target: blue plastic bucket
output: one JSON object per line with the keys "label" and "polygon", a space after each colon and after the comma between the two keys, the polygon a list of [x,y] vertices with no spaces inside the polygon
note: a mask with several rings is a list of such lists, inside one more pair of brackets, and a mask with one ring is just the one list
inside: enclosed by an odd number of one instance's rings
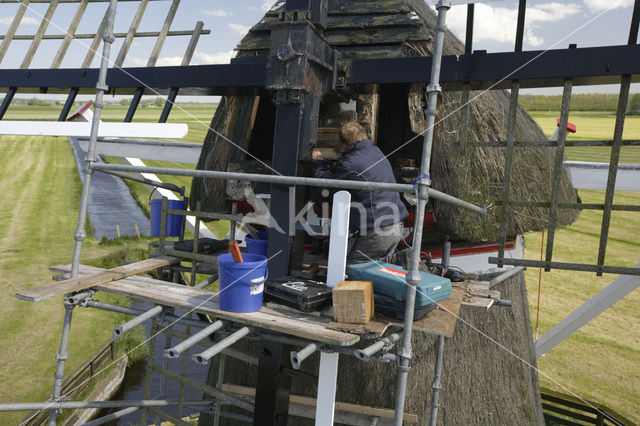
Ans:
{"label": "blue plastic bucket", "polygon": [[267,261],[265,256],[247,253],[243,254],[243,263],[234,262],[232,255],[228,253],[218,256],[219,282],[219,298],[220,308],[225,311],[239,313],[246,313],[258,311],[262,305],[264,286],[268,272],[267,271]]}
{"label": "blue plastic bucket", "polygon": [[[151,217],[151,236],[160,236],[162,211],[162,199],[150,199],[157,188],[155,188],[151,193],[149,197],[149,202]],[[167,214],[166,222],[165,235],[167,237],[179,237],[181,234],[184,217],[185,216],[173,214]],[[182,200],[167,200],[167,209],[180,210],[186,210],[186,201]],[[184,188],[180,188],[176,187],[176,191],[179,191],[181,195],[184,195]]]}
{"label": "blue plastic bucket", "polygon": [[[151,219],[151,236],[160,236],[161,224],[161,213],[162,199],[153,199],[150,201]],[[184,215],[167,214],[166,221],[166,227],[165,236],[170,237],[176,237],[180,236]],[[167,209],[185,210],[186,206],[185,201],[179,200],[168,200],[167,205]]]}
{"label": "blue plastic bucket", "polygon": [[252,254],[257,254],[267,256],[268,250],[268,231],[261,231],[256,233],[258,239],[254,239],[251,235],[246,235],[245,238],[246,248],[246,252]]}

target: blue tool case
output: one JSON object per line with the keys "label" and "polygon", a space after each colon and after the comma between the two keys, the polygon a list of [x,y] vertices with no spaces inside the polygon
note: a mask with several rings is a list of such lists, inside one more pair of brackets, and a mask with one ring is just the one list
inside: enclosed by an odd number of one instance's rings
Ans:
{"label": "blue tool case", "polygon": [[[395,298],[400,301],[406,301],[407,286],[406,281],[406,277],[407,271],[399,266],[386,263],[374,262],[369,262],[352,265],[347,268],[347,273],[349,280],[364,281],[372,281],[374,293],[376,293]],[[420,271],[421,279],[417,287],[415,307],[420,307],[448,299],[451,295],[451,281],[447,278]]]}

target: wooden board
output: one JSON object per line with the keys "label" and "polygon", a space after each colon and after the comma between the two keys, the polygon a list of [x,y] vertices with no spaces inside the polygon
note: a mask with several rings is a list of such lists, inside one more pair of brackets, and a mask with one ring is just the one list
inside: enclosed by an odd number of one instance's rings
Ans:
{"label": "wooden board", "polygon": [[[425,31],[421,25],[407,25],[384,28],[380,28],[375,31],[359,31],[355,32],[349,29],[341,29],[325,32],[325,37],[330,45],[335,48],[339,48],[345,46],[378,45],[401,44],[407,42],[420,42],[430,40],[431,36]],[[269,49],[270,43],[270,32],[251,32],[249,36],[245,37],[236,49],[240,51]]]}
{"label": "wooden board", "polygon": [[52,283],[22,291],[16,294],[16,297],[23,300],[34,302],[46,300],[52,297],[61,295],[86,289],[115,280],[135,275],[169,265],[178,261],[177,257],[161,256],[107,270],[103,270],[89,275],[81,276],[71,279]]}
{"label": "wooden board", "polygon": [[[456,322],[460,312],[462,301],[463,289],[454,287],[450,298],[438,303],[438,307],[431,311],[423,318],[414,322],[413,327],[414,331],[440,335],[447,337],[452,337],[455,330]],[[404,327],[404,323],[399,319],[376,315],[372,321],[365,325],[361,325],[330,323],[327,328],[353,333],[361,334],[370,333],[382,336],[390,326]]]}
{"label": "wooden board", "polygon": [[[359,335],[328,329],[322,319],[300,312],[294,316],[274,312],[268,308],[264,307],[258,312],[238,314],[224,311],[220,309],[216,294],[209,291],[166,282],[149,278],[135,277],[122,280],[99,284],[94,287],[98,290],[123,295],[162,305],[191,310],[201,313],[212,315],[219,319],[232,321],[310,340],[340,346],[351,346],[359,341]],[[55,267],[58,271],[63,270],[67,272],[69,267]]]}
{"label": "wooden board", "polygon": [[500,299],[501,295],[500,291],[490,290],[490,285],[488,281],[475,281],[470,280],[460,283],[453,283],[454,286],[459,286],[463,288],[463,295],[462,304],[466,306],[483,308],[484,309],[489,309],[494,303],[496,299]]}
{"label": "wooden board", "polygon": [[[335,407],[336,411],[342,411],[356,414],[360,414],[364,416],[376,416],[382,419],[393,419],[395,412],[393,409],[380,408],[360,405],[342,402],[336,402]],[[221,391],[241,395],[255,397],[255,389],[253,388],[229,384],[222,384]],[[290,402],[292,403],[315,407],[317,402],[315,398],[296,395],[290,395]],[[418,423],[418,415],[405,413],[403,417],[404,423]]]}
{"label": "wooden board", "polygon": [[[409,13],[395,13],[387,11],[385,14],[367,14],[333,15],[329,15],[327,19],[327,33],[340,29],[342,30],[347,29],[354,31],[368,29],[381,29],[386,27],[401,26],[418,26],[422,23],[416,15],[414,19]],[[270,31],[273,24],[280,21],[276,19],[263,19],[261,22],[255,25],[250,29],[251,33]]]}

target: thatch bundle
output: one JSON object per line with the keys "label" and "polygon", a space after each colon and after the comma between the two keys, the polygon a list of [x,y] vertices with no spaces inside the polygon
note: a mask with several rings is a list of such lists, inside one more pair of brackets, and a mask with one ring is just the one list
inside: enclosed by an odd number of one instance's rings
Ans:
{"label": "thatch bundle", "polygon": [[[506,136],[509,95],[503,89],[483,92],[472,92],[468,133],[469,147],[464,151],[460,149],[462,113],[460,92],[444,92],[439,113],[443,119],[436,127],[431,166],[432,185],[436,189],[473,203],[490,207],[488,218],[484,221],[475,213],[440,202],[432,202],[439,228],[454,238],[494,241],[498,239],[505,165],[505,148],[474,147],[472,142],[505,141]],[[327,39],[338,51],[341,58],[361,58],[430,55],[436,16],[422,0],[388,1],[330,1],[328,26],[324,33]],[[357,100],[358,119],[372,132],[372,139],[388,154],[409,139],[416,139],[390,157],[392,164],[397,160],[411,160],[418,164],[422,150],[422,137],[418,135],[425,129],[421,107],[422,87],[414,88],[408,93],[382,93],[378,95],[360,96]],[[212,122],[214,129],[266,163],[270,162],[276,110],[268,97],[230,97],[223,100]],[[510,200],[550,201],[554,150],[547,148],[515,148]],[[231,152],[233,162],[252,159],[210,130],[197,168],[211,170],[227,170]],[[549,208],[511,207],[507,229],[508,236],[543,229],[548,225]],[[239,56],[268,55],[270,25],[277,21],[277,10],[271,10],[238,45]],[[203,208],[210,210],[225,210],[225,181],[195,179],[192,186],[191,202],[202,201]],[[516,141],[543,141],[546,135],[521,108],[517,113]],[[567,175],[563,170],[560,181],[559,202],[576,202],[577,194],[571,185]],[[445,55],[463,53],[463,46],[450,32],[445,40]],[[568,225],[577,218],[578,210],[560,209],[557,224]],[[333,100],[324,99],[321,114],[331,115]],[[322,146],[322,136],[317,143]]]}
{"label": "thatch bundle", "polygon": [[[484,147],[474,147],[473,142],[506,140],[506,119],[508,108],[508,96],[503,90],[482,93],[480,100],[470,104],[469,137],[470,144],[464,151],[459,148],[458,138],[461,120],[460,114],[455,113],[441,123],[436,131],[431,166],[434,188],[478,205],[488,206],[488,216],[486,221],[477,220],[475,213],[442,202],[434,202],[434,210],[439,228],[458,237],[474,240],[497,241],[502,214],[501,202],[503,194],[506,148]],[[551,201],[553,168],[555,151],[548,148],[515,148],[512,166],[510,200]],[[510,235],[544,229],[548,226],[549,209],[511,206],[506,233]],[[516,126],[516,141],[543,141],[545,137],[539,126],[520,108]],[[563,169],[559,187],[559,199],[563,202],[576,202],[577,194]],[[442,115],[447,116],[460,104],[460,93],[452,93],[443,95]],[[572,223],[578,217],[578,210],[561,209],[558,214],[558,223],[564,225]]]}

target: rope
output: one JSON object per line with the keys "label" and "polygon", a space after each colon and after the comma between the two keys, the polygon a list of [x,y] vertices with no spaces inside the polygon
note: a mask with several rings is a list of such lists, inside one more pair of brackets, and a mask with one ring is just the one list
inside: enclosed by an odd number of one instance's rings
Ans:
{"label": "rope", "polygon": [[[539,339],[538,338],[539,330],[539,316],[540,310],[541,288],[542,266],[539,269],[539,283],[538,290],[537,311],[536,315],[535,334],[535,340]],[[542,261],[543,257],[544,243],[544,237],[545,233],[543,229],[542,233],[541,244],[541,249],[540,260]]]}

